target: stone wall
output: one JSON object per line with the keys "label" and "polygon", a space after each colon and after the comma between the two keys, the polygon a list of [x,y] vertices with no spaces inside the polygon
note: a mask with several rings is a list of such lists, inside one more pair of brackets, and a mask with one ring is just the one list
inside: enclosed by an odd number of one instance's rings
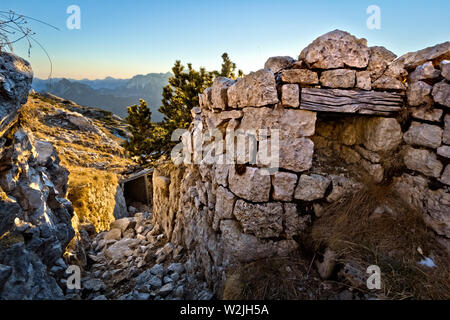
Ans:
{"label": "stone wall", "polygon": [[[365,183],[394,183],[406,201],[422,209],[425,222],[448,244],[450,233],[450,64],[450,42],[398,57],[383,47],[368,47],[365,39],[359,39],[345,32],[336,30],[318,38],[301,52],[298,60],[288,57],[274,57],[267,60],[265,68],[237,80],[220,77],[200,97],[200,106],[192,110],[193,122],[187,134],[183,135],[184,153],[172,170],[156,170],[153,178],[154,192],[154,223],[163,227],[169,239],[187,248],[190,258],[191,272],[205,278],[219,295],[229,269],[238,264],[268,257],[285,255],[298,247],[299,236],[319,216],[324,205],[337,201],[347,192],[355,192]],[[218,136],[226,137],[237,130],[254,133],[245,137],[248,150],[256,149],[254,155],[239,157],[239,151],[232,155],[233,164],[224,152],[236,143],[228,144],[222,150],[217,144]],[[278,169],[260,153],[274,142],[279,140],[279,164]],[[200,141],[204,156],[198,161],[195,149],[199,144],[195,137],[201,133],[210,138]]]}

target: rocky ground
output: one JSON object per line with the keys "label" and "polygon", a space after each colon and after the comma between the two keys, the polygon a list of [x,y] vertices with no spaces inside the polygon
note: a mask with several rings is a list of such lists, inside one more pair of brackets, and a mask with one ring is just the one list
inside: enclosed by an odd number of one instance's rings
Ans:
{"label": "rocky ground", "polygon": [[[88,258],[86,267],[82,274],[81,290],[67,290],[66,299],[107,300],[111,299],[126,300],[173,300],[183,299],[206,300],[212,299],[214,295],[207,287],[206,283],[187,273],[188,265],[183,247],[174,245],[167,240],[160,227],[151,223],[152,214],[147,212],[139,212],[130,217],[117,220],[112,223],[110,231],[97,234],[92,226],[83,226],[81,233]],[[63,285],[66,280],[62,279]]]}

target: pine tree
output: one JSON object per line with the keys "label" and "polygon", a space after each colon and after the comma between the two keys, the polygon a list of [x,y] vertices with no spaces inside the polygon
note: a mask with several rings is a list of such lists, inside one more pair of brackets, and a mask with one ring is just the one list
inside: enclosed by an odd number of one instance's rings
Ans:
{"label": "pine tree", "polygon": [[135,105],[128,107],[128,115],[126,119],[131,132],[131,136],[125,143],[125,148],[132,157],[136,157],[138,161],[143,164],[147,162],[150,159],[156,159],[162,155],[161,148],[163,140],[166,135],[165,129],[152,122],[151,112],[145,101],[141,99],[139,105]]}
{"label": "pine tree", "polygon": [[223,61],[220,73],[218,71],[214,71],[212,72],[215,77],[220,76],[230,78],[234,80],[238,77],[243,77],[243,71],[239,69],[237,77],[236,76],[234,72],[235,72],[236,68],[236,64],[232,62],[227,53],[225,53],[221,56]]}
{"label": "pine tree", "polygon": [[[153,123],[151,119],[151,113],[145,101],[141,100],[140,105],[136,105],[128,108],[128,116],[126,120],[130,126],[131,134],[130,139],[126,142],[125,146],[131,155],[138,158],[142,163],[147,163],[156,160],[164,154],[169,154],[172,149],[178,142],[170,140],[174,130],[179,129],[187,129],[192,120],[191,109],[199,105],[199,95],[207,88],[211,86],[215,77],[222,76],[236,79],[236,64],[231,61],[227,53],[222,54],[223,63],[220,72],[216,71],[209,72],[202,68],[198,71],[194,70],[191,64],[187,64],[187,69],[182,65],[180,61],[177,61],[172,69],[173,75],[169,80],[169,84],[163,89],[163,93],[162,106],[158,109],[164,116],[162,123]],[[243,76],[242,70],[238,70],[238,77]]]}

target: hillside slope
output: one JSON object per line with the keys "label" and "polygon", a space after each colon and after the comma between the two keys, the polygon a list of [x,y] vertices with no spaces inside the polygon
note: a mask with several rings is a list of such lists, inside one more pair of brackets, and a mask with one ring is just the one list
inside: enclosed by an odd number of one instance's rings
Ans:
{"label": "hillside slope", "polygon": [[68,197],[75,209],[76,217],[73,223],[75,228],[78,223],[92,223],[98,231],[107,229],[114,216],[126,216],[126,206],[118,182],[120,173],[133,164],[126,156],[125,152],[121,145],[123,140],[119,136],[126,136],[126,126],[122,119],[102,110],[79,106],[69,101],[47,95],[34,94],[29,96],[28,102],[22,108],[20,114],[21,125],[31,131],[37,138],[50,142],[55,148],[61,160],[63,166],[69,170]]}

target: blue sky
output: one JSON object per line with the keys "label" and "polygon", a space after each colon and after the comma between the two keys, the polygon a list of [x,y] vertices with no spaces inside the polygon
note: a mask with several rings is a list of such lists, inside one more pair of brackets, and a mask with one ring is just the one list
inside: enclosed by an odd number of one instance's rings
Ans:
{"label": "blue sky", "polygon": [[[47,22],[60,28],[60,32],[31,21],[37,40],[45,46],[53,61],[53,77],[60,77],[97,79],[109,76],[127,78],[137,74],[169,71],[176,60],[193,63],[194,67],[203,66],[210,70],[219,68],[222,53],[227,52],[240,68],[247,72],[262,68],[266,59],[271,56],[286,55],[297,57],[301,50],[318,36],[334,29],[341,29],[368,40],[369,45],[382,45],[399,55],[450,40],[450,0],[436,1],[399,0],[385,1],[343,0],[335,1],[317,0],[313,1],[291,0],[230,0],[226,1],[182,0],[175,1],[115,0],[1,0],[0,10],[12,10]],[[51,68],[45,54],[35,45],[30,58],[36,77],[47,78]],[[81,30],[70,30],[66,29],[67,7],[75,4],[81,8]],[[381,10],[381,30],[369,30],[366,25],[367,16],[366,10],[369,5],[378,5]],[[15,47],[16,54],[27,57],[26,48],[24,43]]]}

